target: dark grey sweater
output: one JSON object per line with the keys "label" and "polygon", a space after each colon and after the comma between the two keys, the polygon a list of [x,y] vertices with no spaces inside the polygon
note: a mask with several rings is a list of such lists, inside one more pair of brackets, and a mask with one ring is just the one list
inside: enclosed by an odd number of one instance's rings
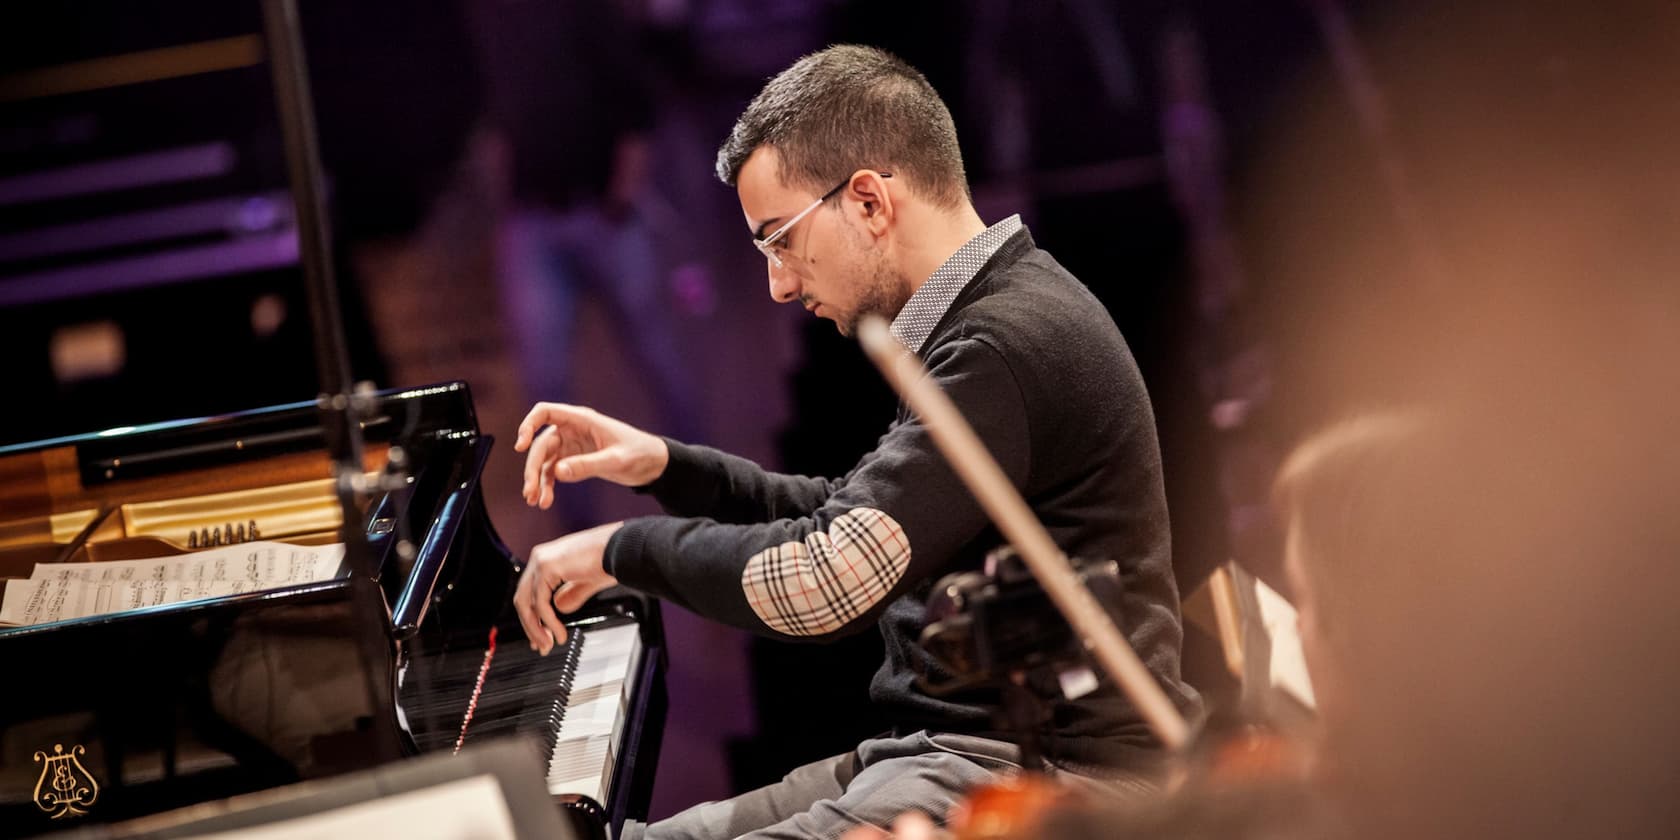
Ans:
{"label": "dark grey sweater", "polygon": [[[610,540],[605,568],[625,585],[662,597],[714,619],[779,639],[823,641],[879,622],[888,649],[870,693],[900,728],[997,734],[997,693],[982,689],[945,697],[930,696],[915,685],[917,668],[929,661],[918,642],[931,583],[949,572],[976,569],[1001,539],[918,421],[901,405],[898,420],[849,474],[839,480],[780,475],[716,450],[672,442],[666,472],[647,488],[671,516],[632,519]],[[1070,555],[1118,561],[1124,592],[1108,605],[1128,640],[1182,711],[1197,712],[1197,694],[1180,680],[1179,655],[1182,636],[1153,413],[1140,374],[1120,334],[1098,301],[1022,231],[1009,238],[959,294],[919,351],[931,374],[962,412],[1059,545]],[[1157,744],[1129,702],[1105,678],[1098,692],[1056,705],[1046,747],[1051,754],[1082,762],[1128,763]]]}

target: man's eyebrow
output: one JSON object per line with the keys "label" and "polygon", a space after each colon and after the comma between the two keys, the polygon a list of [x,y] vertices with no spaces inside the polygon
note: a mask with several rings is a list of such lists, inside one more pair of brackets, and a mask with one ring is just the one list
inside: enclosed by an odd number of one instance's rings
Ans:
{"label": "man's eyebrow", "polygon": [[760,223],[760,224],[753,232],[754,240],[763,240],[767,233],[767,229],[777,222],[783,217],[772,217]]}

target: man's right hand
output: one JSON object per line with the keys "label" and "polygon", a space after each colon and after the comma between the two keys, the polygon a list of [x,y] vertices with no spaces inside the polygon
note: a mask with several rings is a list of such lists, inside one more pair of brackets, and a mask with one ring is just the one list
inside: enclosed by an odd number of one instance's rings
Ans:
{"label": "man's right hand", "polygon": [[546,510],[554,503],[553,481],[572,483],[596,477],[632,488],[650,483],[664,472],[670,455],[664,439],[585,407],[545,402],[536,404],[521,424],[514,447],[516,452],[527,452],[523,486],[524,501]]}

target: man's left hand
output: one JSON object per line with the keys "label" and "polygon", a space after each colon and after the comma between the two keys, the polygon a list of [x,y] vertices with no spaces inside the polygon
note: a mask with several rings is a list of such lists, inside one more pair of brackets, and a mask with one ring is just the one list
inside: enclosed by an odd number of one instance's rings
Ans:
{"label": "man's left hand", "polygon": [[514,595],[514,604],[524,630],[534,649],[546,656],[555,646],[566,642],[567,631],[558,613],[573,613],[598,592],[616,584],[616,579],[604,571],[603,558],[610,537],[622,526],[623,522],[614,522],[577,532],[534,546]]}

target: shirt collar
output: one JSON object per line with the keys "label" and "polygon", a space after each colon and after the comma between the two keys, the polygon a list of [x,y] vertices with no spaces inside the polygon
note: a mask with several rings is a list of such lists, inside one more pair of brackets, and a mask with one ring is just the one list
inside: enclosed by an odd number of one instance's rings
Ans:
{"label": "shirt collar", "polygon": [[995,223],[966,242],[931,275],[908,300],[891,323],[890,332],[901,344],[913,352],[918,352],[958,295],[1005,242],[1023,227],[1018,213]]}

